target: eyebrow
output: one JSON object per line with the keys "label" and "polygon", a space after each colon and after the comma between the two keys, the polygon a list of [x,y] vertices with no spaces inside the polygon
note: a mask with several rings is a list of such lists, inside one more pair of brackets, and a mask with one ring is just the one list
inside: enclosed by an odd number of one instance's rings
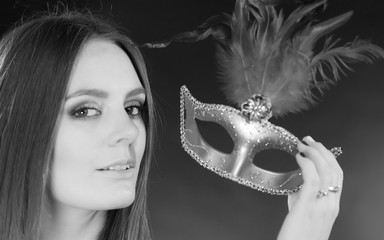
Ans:
{"label": "eyebrow", "polygon": [[[81,89],[77,91],[68,95],[65,99],[67,102],[67,100],[72,98],[86,95],[87,96],[93,96],[99,98],[106,98],[110,95],[106,91],[98,89]],[[134,89],[128,93],[126,94],[125,98],[129,98],[140,94],[145,94],[145,89],[141,87]]]}

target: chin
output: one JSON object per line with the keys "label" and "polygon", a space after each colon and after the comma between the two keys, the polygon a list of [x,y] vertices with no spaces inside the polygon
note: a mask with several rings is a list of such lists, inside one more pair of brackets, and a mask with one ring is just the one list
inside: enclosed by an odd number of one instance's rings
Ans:
{"label": "chin", "polygon": [[81,206],[78,206],[78,207],[92,210],[101,211],[118,209],[125,208],[131,206],[135,199],[135,191],[131,191],[127,190],[125,191],[121,191],[112,193],[110,192],[101,194],[99,193],[96,197],[95,195],[90,198],[89,197],[87,201],[82,201]]}
{"label": "chin", "polygon": [[111,194],[108,198],[105,202],[106,203],[105,210],[109,210],[125,208],[131,206],[135,199],[135,193],[129,192],[131,193],[125,192],[127,193],[120,193],[117,195],[112,196]]}

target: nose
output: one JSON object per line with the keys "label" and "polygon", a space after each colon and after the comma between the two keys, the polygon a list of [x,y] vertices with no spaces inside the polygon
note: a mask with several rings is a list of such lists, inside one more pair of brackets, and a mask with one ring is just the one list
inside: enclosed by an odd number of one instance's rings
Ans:
{"label": "nose", "polygon": [[112,116],[111,115],[111,119],[110,123],[111,129],[108,140],[109,145],[112,146],[122,143],[129,144],[133,143],[137,138],[139,134],[139,129],[135,120],[130,118],[126,112],[124,111],[119,111],[119,113]]}

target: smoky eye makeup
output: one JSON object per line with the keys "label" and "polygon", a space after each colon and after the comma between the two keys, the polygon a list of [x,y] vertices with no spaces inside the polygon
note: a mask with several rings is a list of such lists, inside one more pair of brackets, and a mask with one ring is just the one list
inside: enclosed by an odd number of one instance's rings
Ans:
{"label": "smoky eye makeup", "polygon": [[124,108],[127,114],[132,118],[142,118],[142,117],[146,110],[147,109],[146,104],[145,95],[141,96],[137,96],[136,98],[132,98],[126,101]]}
{"label": "smoky eye makeup", "polygon": [[101,115],[101,109],[99,105],[95,103],[86,102],[84,103],[80,103],[70,108],[69,113],[70,117],[74,118],[75,119],[85,119],[94,118],[100,115]]}

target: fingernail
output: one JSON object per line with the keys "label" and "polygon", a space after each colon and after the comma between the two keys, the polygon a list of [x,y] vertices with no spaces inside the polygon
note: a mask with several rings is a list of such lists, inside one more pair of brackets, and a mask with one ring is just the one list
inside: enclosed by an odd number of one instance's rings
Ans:
{"label": "fingernail", "polygon": [[314,142],[314,139],[310,136],[306,136],[306,138],[305,136],[303,140],[305,141],[309,140],[308,141]]}

